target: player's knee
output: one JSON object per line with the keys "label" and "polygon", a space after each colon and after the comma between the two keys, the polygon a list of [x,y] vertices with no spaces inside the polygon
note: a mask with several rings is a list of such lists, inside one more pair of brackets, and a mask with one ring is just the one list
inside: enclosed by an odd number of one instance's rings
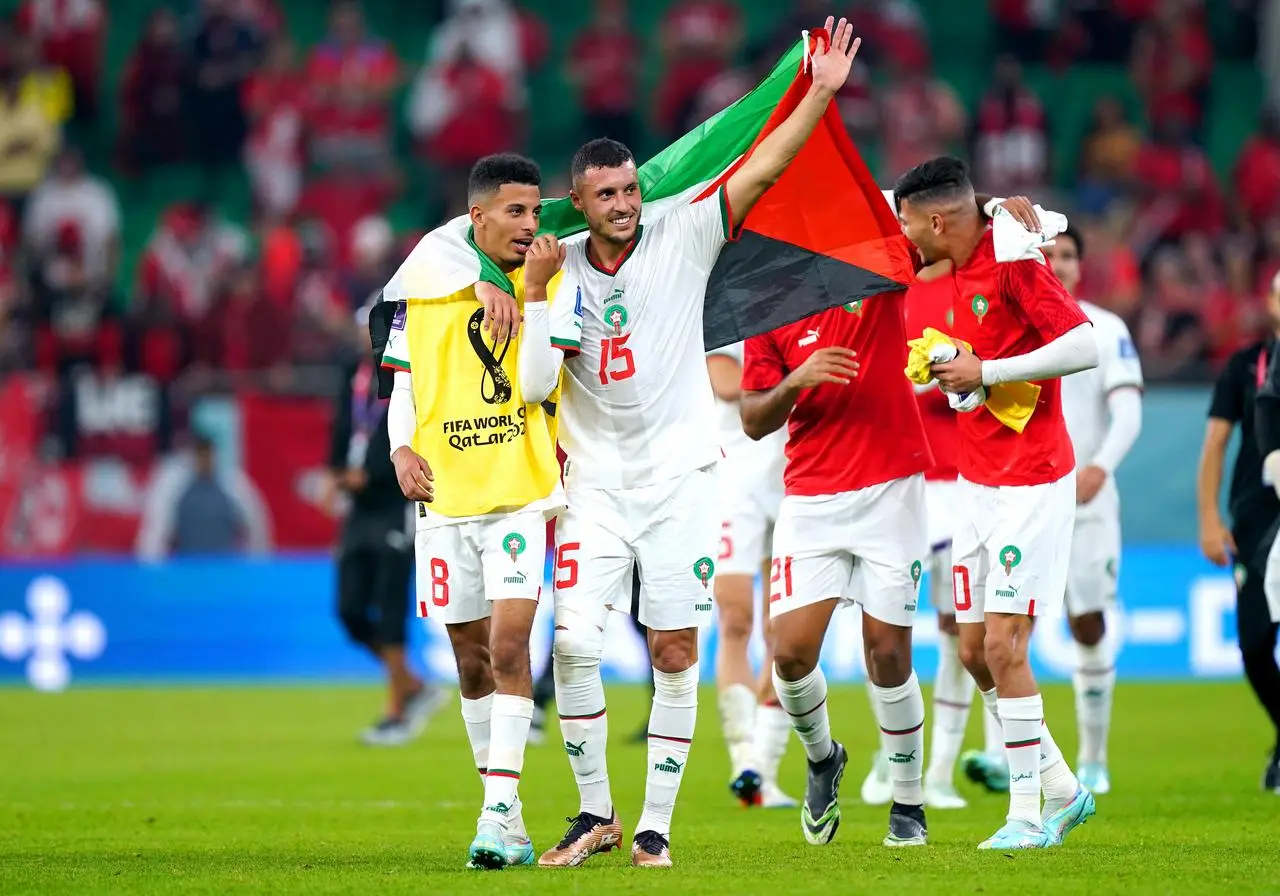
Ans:
{"label": "player's knee", "polygon": [[1026,661],[1026,649],[1024,640],[1015,636],[1013,632],[1001,626],[989,625],[984,640],[984,650],[987,666],[993,670],[1006,670]]}
{"label": "player's knee", "polygon": [[968,672],[976,678],[987,679],[989,675],[985,650],[985,640],[981,637],[966,637],[961,633],[958,648],[958,654],[962,664]]}
{"label": "player's knee", "polygon": [[653,668],[658,671],[671,674],[684,672],[696,664],[696,629],[669,632],[654,632],[651,644],[651,657]]}
{"label": "player's knee", "polygon": [[492,679],[491,654],[488,644],[468,639],[453,639],[453,646],[461,690],[467,693],[474,693],[477,689],[482,690],[485,683]]}
{"label": "player's knee", "polygon": [[720,604],[717,623],[719,630],[720,642],[722,646],[727,642],[742,643],[749,641],[752,631],[753,620],[750,606],[745,611],[740,607],[729,608],[728,604]]}
{"label": "player's knee", "polygon": [[507,634],[493,639],[490,652],[493,674],[497,681],[508,681],[512,679],[527,678],[531,675],[528,639],[527,634],[523,637]]}
{"label": "player's knee", "polygon": [[910,676],[911,666],[911,656],[909,646],[905,646],[888,639],[882,639],[876,643],[869,645],[866,652],[868,671],[872,681],[882,687],[895,687],[905,683]]}
{"label": "player's knee", "polygon": [[1069,618],[1069,624],[1074,640],[1083,646],[1092,647],[1101,643],[1106,631],[1104,614],[1099,612],[1086,614]]}
{"label": "player's knee", "polygon": [[591,622],[573,613],[564,613],[558,618],[553,641],[553,660],[559,668],[599,666],[603,652],[603,632]]}
{"label": "player's knee", "polygon": [[796,681],[811,673],[817,664],[817,652],[806,645],[801,645],[787,639],[775,639],[773,658],[775,669],[779,677],[786,681]]}
{"label": "player's knee", "polygon": [[362,608],[344,601],[340,606],[338,612],[339,621],[347,635],[353,642],[365,645],[372,645],[372,627]]}

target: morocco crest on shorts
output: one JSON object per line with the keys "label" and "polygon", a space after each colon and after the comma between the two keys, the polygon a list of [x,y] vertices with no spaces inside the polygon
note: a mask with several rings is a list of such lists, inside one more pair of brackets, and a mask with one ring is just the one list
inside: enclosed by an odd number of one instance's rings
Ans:
{"label": "morocco crest on shorts", "polygon": [[707,588],[710,580],[714,574],[715,568],[714,563],[710,557],[704,557],[696,561],[693,567],[694,572],[701,582],[704,588]]}

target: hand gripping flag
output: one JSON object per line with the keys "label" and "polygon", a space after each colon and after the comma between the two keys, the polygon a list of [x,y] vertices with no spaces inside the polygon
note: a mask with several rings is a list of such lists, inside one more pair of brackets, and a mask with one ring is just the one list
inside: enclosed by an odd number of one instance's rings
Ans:
{"label": "hand gripping flag", "polygon": [[[913,255],[894,214],[851,141],[833,101],[805,146],[776,184],[768,190],[746,218],[739,239],[724,247],[707,286],[704,315],[704,342],[710,351],[839,305],[906,288],[913,279]],[[824,29],[806,34],[750,93],[671,144],[639,168],[644,221],[652,223],[677,206],[713,195],[758,144],[793,112],[812,84],[806,61],[818,41],[828,41]],[[567,239],[586,231],[586,222],[568,198],[544,201],[541,229]]]}

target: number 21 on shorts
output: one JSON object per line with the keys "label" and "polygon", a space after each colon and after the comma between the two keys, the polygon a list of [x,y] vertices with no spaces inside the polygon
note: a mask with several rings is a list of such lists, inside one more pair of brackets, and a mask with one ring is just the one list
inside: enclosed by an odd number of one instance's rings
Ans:
{"label": "number 21 on shorts", "polygon": [[793,593],[792,568],[792,556],[786,556],[781,558],[773,557],[771,565],[771,576],[769,598],[770,603],[785,598],[790,598]]}

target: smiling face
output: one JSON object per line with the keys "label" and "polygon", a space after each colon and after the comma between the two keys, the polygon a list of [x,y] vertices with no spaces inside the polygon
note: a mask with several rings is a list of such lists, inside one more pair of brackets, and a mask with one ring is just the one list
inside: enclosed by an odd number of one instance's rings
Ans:
{"label": "smiling face", "polygon": [[635,162],[629,160],[620,166],[587,168],[575,184],[571,195],[575,208],[582,211],[592,234],[613,244],[626,245],[633,240],[640,222],[642,201]]}
{"label": "smiling face", "polygon": [[540,190],[538,186],[506,182],[490,193],[474,198],[470,213],[475,233],[476,244],[484,253],[508,271],[523,265],[525,256],[537,232],[541,208]]}

